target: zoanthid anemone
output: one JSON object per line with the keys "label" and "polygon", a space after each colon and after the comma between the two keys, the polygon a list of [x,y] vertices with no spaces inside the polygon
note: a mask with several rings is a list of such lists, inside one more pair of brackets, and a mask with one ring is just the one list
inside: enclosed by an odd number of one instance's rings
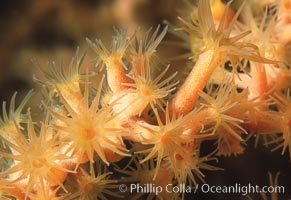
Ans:
{"label": "zoanthid anemone", "polygon": [[136,115],[140,115],[149,104],[152,109],[154,109],[157,107],[163,111],[166,104],[164,99],[169,96],[170,93],[176,89],[176,85],[180,82],[177,81],[172,83],[171,82],[175,76],[176,76],[177,72],[168,77],[164,78],[169,68],[169,64],[157,77],[154,78],[152,73],[151,66],[149,66],[149,62],[146,61],[147,65],[141,67],[141,74],[134,73],[129,76],[133,81],[133,83],[123,84],[130,88],[125,92],[128,93],[124,98],[129,99],[129,103],[131,106],[126,108],[124,112],[129,113],[131,116]]}
{"label": "zoanthid anemone", "polygon": [[289,89],[286,95],[281,95],[277,93],[272,97],[279,110],[280,115],[281,119],[277,125],[281,130],[282,134],[275,140],[270,143],[275,144],[279,142],[280,144],[276,146],[273,150],[278,150],[276,149],[282,148],[282,153],[283,155],[286,151],[288,147],[289,151],[289,156],[291,161],[291,99]]}
{"label": "zoanthid anemone", "polygon": [[27,121],[27,116],[23,114],[22,115],[22,111],[28,101],[32,96],[33,94],[33,90],[30,90],[26,96],[24,98],[18,107],[15,110],[15,101],[17,93],[17,92],[13,94],[10,104],[8,113],[6,107],[6,102],[3,102],[2,106],[3,114],[3,120],[0,116],[0,136],[13,143],[17,138],[18,134],[17,130],[15,126],[15,122],[21,128],[21,124]]}
{"label": "zoanthid anemone", "polygon": [[6,177],[16,183],[25,182],[25,199],[38,188],[42,192],[48,189],[46,186],[53,186],[57,185],[62,187],[66,191],[63,185],[63,182],[66,177],[68,172],[72,172],[62,166],[60,162],[69,158],[61,153],[61,141],[57,141],[57,135],[50,135],[52,131],[48,131],[49,121],[49,116],[47,115],[45,122],[41,126],[39,133],[35,132],[34,123],[30,115],[28,111],[27,133],[24,133],[16,123],[14,124],[18,135],[17,139],[13,143],[3,138],[1,138],[7,145],[13,149],[13,152],[6,151],[1,149],[0,154],[6,158],[14,161],[11,167],[0,173],[0,177]]}
{"label": "zoanthid anemone", "polygon": [[218,161],[215,157],[211,157],[211,155],[200,157],[199,152],[199,150],[184,150],[183,152],[181,151],[177,151],[171,156],[166,158],[164,163],[166,167],[169,171],[174,173],[174,179],[176,179],[178,185],[185,184],[192,186],[198,184],[197,179],[197,177],[200,181],[204,182],[204,175],[201,170],[201,169],[206,170],[220,170],[221,168],[216,167],[206,163],[207,161],[211,161],[213,160]]}
{"label": "zoanthid anemone", "polygon": [[79,47],[76,51],[75,56],[71,60],[70,65],[64,65],[62,61],[59,66],[53,61],[48,63],[47,70],[43,69],[42,68],[39,63],[34,60],[34,64],[39,68],[42,73],[44,77],[42,78],[37,78],[34,74],[34,80],[47,89],[49,93],[49,97],[48,99],[52,100],[56,96],[62,95],[74,110],[77,111],[80,100],[81,102],[82,96],[81,91],[80,84],[85,82],[85,78],[89,75],[87,74],[81,74],[81,67],[86,55],[86,50],[83,54],[79,55]]}
{"label": "zoanthid anemone", "polygon": [[156,109],[154,109],[157,119],[158,125],[140,124],[141,128],[144,128],[144,133],[140,133],[143,138],[142,144],[147,145],[153,145],[148,149],[136,152],[137,153],[147,154],[145,158],[139,162],[142,163],[151,159],[156,159],[156,168],[153,180],[157,177],[159,169],[163,160],[168,157],[170,157],[174,155],[176,151],[184,152],[184,145],[192,142],[193,137],[185,134],[186,135],[182,134],[191,128],[187,125],[193,114],[194,113],[189,113],[188,115],[181,117],[176,118],[173,114],[170,118],[169,107],[167,104],[166,111],[165,123],[162,122]]}
{"label": "zoanthid anemone", "polygon": [[[68,146],[65,152],[73,158],[76,158],[76,169],[81,163],[85,162],[84,157],[88,159],[92,165],[94,162],[94,153],[96,152],[103,162],[104,161],[109,166],[109,159],[111,162],[115,154],[122,156],[128,156],[127,149],[123,143],[122,136],[127,135],[126,131],[119,126],[119,123],[117,118],[118,114],[112,113],[112,109],[115,104],[115,101],[111,104],[100,107],[101,94],[104,78],[104,75],[99,82],[98,88],[94,98],[90,103],[88,79],[85,85],[84,96],[79,104],[78,113],[73,109],[62,95],[60,95],[61,101],[67,110],[68,114],[64,115],[56,112],[52,109],[48,108],[52,115],[60,121],[63,122],[59,125],[55,124],[56,129],[62,133],[63,140],[67,142]],[[109,155],[105,155],[109,152]]]}
{"label": "zoanthid anemone", "polygon": [[200,0],[198,4],[198,21],[193,21],[190,23],[183,20],[190,35],[194,33],[199,35],[202,39],[204,48],[203,48],[195,65],[179,90],[175,95],[171,103],[171,110],[172,110],[181,115],[185,115],[192,110],[199,96],[200,91],[205,87],[210,77],[217,67],[224,64],[229,59],[234,72],[235,72],[238,66],[243,69],[244,67],[241,61],[243,59],[259,62],[270,63],[276,63],[276,62],[262,57],[259,55],[258,48],[253,44],[242,41],[243,38],[248,35],[251,31],[247,30],[234,36],[231,35],[233,31],[234,25],[242,9],[243,5],[240,8],[236,13],[229,25],[225,30],[224,26],[225,16],[227,11],[227,7],[217,28],[215,26],[213,19],[209,0]]}
{"label": "zoanthid anemone", "polygon": [[77,187],[76,191],[72,191],[74,192],[65,199],[68,200],[76,199],[81,200],[87,200],[100,199],[104,200],[108,199],[107,196],[109,196],[112,198],[119,198],[123,197],[119,194],[113,191],[113,189],[118,187],[117,182],[118,181],[114,180],[109,179],[109,178],[112,173],[110,172],[106,172],[101,165],[100,163],[97,167],[98,167],[98,174],[97,172],[96,176],[94,171],[90,174],[87,173],[86,170],[81,167],[78,170],[77,174],[74,174],[73,177],[77,183]]}
{"label": "zoanthid anemone", "polygon": [[146,199],[150,200],[156,198],[154,197],[165,199],[170,199],[168,198],[175,199],[179,196],[179,193],[173,194],[166,192],[166,187],[170,185],[173,177],[173,173],[171,172],[163,165],[159,168],[157,176],[154,180],[155,170],[155,164],[153,159],[147,161],[141,164],[140,165],[139,160],[143,159],[141,155],[134,155],[131,159],[128,166],[123,169],[116,168],[115,171],[121,173],[122,177],[120,181],[122,183],[135,183],[141,185],[139,186],[152,185],[162,187],[162,191],[159,193],[152,192],[148,194],[145,190],[144,192],[133,191],[135,195],[134,195],[132,199],[140,199],[146,195],[147,195]]}
{"label": "zoanthid anemone", "polygon": [[[238,113],[235,111],[241,111],[240,106],[243,106],[243,110],[246,108],[243,103],[242,99],[238,99],[239,94],[236,89],[236,85],[231,81],[227,81],[221,84],[215,93],[215,97],[211,97],[211,96],[203,92],[200,93],[200,95],[205,102],[201,105],[205,106],[208,112],[208,117],[210,121],[213,121],[208,124],[212,126],[212,130],[213,136],[218,138],[218,149],[223,148],[227,145],[231,155],[231,149],[236,153],[241,152],[240,144],[243,140],[241,136],[243,133],[247,134],[247,131],[242,128],[243,120],[248,110]],[[221,152],[227,153],[226,149],[222,150]],[[232,142],[236,140],[238,142]],[[237,146],[233,146],[234,143]]]}

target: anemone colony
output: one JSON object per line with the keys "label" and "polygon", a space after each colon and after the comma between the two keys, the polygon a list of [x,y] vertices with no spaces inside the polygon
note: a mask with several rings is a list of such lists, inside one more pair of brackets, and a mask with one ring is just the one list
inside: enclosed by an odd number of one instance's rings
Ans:
{"label": "anemone colony", "polygon": [[[180,43],[187,43],[191,52],[192,66],[184,79],[172,72],[171,67],[158,61],[156,49],[167,33],[168,25],[160,31],[160,26],[154,32],[148,31],[143,38],[139,39],[136,33],[129,35],[126,30],[117,31],[109,49],[99,40],[93,41],[86,39],[90,50],[96,53],[94,65],[98,70],[81,67],[86,53],[77,52],[68,67],[59,66],[52,62],[45,70],[41,67],[44,77],[34,77],[43,87],[46,92],[42,105],[45,115],[43,122],[39,124],[33,121],[30,108],[25,114],[22,110],[32,95],[30,91],[20,105],[15,109],[15,94],[12,98],[9,111],[3,102],[3,115],[0,122],[1,150],[0,195],[2,199],[97,199],[116,198],[120,197],[116,190],[117,184],[133,182],[142,184],[151,183],[162,186],[172,183],[173,185],[186,183],[192,186],[203,180],[204,176],[201,170],[217,170],[221,168],[208,164],[210,160],[218,161],[220,155],[229,156],[243,153],[246,135],[254,133],[283,154],[288,151],[291,159],[291,104],[290,91],[291,81],[290,58],[291,24],[291,0],[263,1],[253,1],[239,5],[235,8],[217,1],[200,0],[197,6],[193,5],[191,15],[178,17],[182,24],[174,31],[180,31]],[[216,150],[207,156],[200,155],[201,144],[208,139],[215,142]],[[162,192],[157,197],[166,199],[173,198],[184,198],[183,193],[175,196]],[[129,163],[124,166],[119,166],[114,163],[122,159]],[[136,199],[143,195],[154,198],[154,194],[137,194]],[[173,25],[168,24],[172,33]]]}

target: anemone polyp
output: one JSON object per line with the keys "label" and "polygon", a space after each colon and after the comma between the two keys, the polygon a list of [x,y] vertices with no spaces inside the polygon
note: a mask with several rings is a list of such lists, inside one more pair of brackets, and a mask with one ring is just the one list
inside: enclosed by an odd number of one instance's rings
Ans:
{"label": "anemone polyp", "polygon": [[[87,160],[82,158],[87,157],[92,165],[94,162],[94,153],[96,152],[101,159],[107,164],[109,164],[108,159],[106,156],[105,149],[109,147],[109,151],[123,156],[127,155],[127,149],[124,147],[121,136],[126,133],[117,127],[112,127],[117,115],[112,113],[114,102],[110,105],[99,108],[101,91],[104,77],[100,81],[96,95],[89,106],[89,86],[88,79],[85,85],[84,99],[78,107],[78,110],[74,110],[66,99],[62,95],[61,91],[58,92],[68,112],[70,117],[62,115],[50,109],[51,113],[62,122],[61,126],[56,125],[56,129],[57,129],[66,133],[65,139],[69,141],[70,144],[66,151],[69,154],[77,159],[77,163],[76,167]],[[116,121],[117,125],[118,121]]]}
{"label": "anemone polyp", "polygon": [[[291,0],[229,1],[225,5],[222,0],[198,0],[198,6],[190,5],[195,11],[178,18],[183,24],[179,30],[186,33],[175,32],[170,24],[170,32],[184,40],[183,44],[170,41],[169,43],[183,48],[184,54],[175,57],[182,60],[191,55],[189,59],[169,64],[157,56],[158,46],[167,33],[168,25],[161,30],[159,25],[153,32],[149,29],[141,39],[139,33],[129,34],[126,29],[117,31],[109,48],[99,39],[94,43],[87,39],[88,45],[95,55],[93,66],[80,67],[84,61],[86,52],[80,55],[78,49],[70,64],[65,66],[49,62],[47,70],[41,69],[43,76],[42,80],[34,78],[44,89],[42,105],[41,109],[45,115],[43,122],[33,121],[30,112],[22,114],[24,106],[31,94],[27,95],[16,110],[14,93],[8,111],[4,102],[2,107],[3,113],[0,122],[0,199],[36,200],[77,199],[83,200],[106,199],[107,195],[118,198],[122,197],[115,194],[117,180],[112,180],[111,174],[126,183],[151,184],[164,188],[160,194],[155,193],[145,194],[128,194],[127,198],[141,199],[143,195],[147,195],[147,199],[185,199],[185,193],[167,193],[165,189],[173,189],[181,184],[193,186],[205,181],[204,170],[220,170],[207,161],[219,161],[215,156],[230,156],[244,153],[245,144],[252,135],[262,136],[266,145],[276,145],[272,150],[281,149],[283,155],[287,150],[291,159],[291,105],[290,90],[291,82],[290,57]],[[181,69],[182,76],[177,75],[176,69]],[[117,162],[125,156],[132,158]],[[131,5],[130,1],[124,1],[124,5]],[[273,3],[264,8],[259,5]],[[189,6],[191,1],[183,1]]]}

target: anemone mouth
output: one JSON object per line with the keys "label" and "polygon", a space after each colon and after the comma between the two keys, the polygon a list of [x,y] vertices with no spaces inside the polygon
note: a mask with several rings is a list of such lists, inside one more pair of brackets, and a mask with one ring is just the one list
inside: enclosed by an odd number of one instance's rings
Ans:
{"label": "anemone mouth", "polygon": [[39,159],[34,159],[32,162],[32,166],[35,168],[41,168],[45,166],[46,162],[47,162],[45,158],[37,158]]}
{"label": "anemone mouth", "polygon": [[88,140],[92,140],[95,136],[95,131],[91,128],[84,128],[82,132],[82,136],[86,139]]}
{"label": "anemone mouth", "polygon": [[141,83],[139,90],[139,91],[141,95],[141,96],[148,97],[152,96],[153,94],[153,87],[151,83],[152,82],[146,82],[142,84]]}
{"label": "anemone mouth", "polygon": [[133,103],[133,108],[131,112],[136,113],[140,116],[143,111],[149,106],[153,109],[157,108],[163,111],[166,103],[164,99],[170,95],[170,93],[176,90],[176,85],[180,82],[178,81],[174,82],[172,81],[177,74],[177,72],[173,73],[172,75],[166,76],[167,71],[168,72],[170,65],[169,65],[158,75],[155,78],[152,71],[152,65],[151,67],[148,61],[146,66],[142,66],[137,69],[133,68],[133,74],[128,75],[133,81],[133,83],[122,83],[129,88],[127,91],[130,95],[127,95]]}
{"label": "anemone mouth", "polygon": [[285,10],[285,12],[289,12],[288,11],[290,12],[291,8],[291,2],[288,0],[282,0],[282,6]]}
{"label": "anemone mouth", "polygon": [[176,153],[175,155],[175,159],[178,161],[183,161],[184,159],[184,158],[180,153]]}
{"label": "anemone mouth", "polygon": [[163,136],[161,138],[161,143],[166,144],[171,140],[171,133],[167,132],[163,133]]}
{"label": "anemone mouth", "polygon": [[94,188],[94,185],[92,183],[88,183],[84,186],[84,190],[87,192],[92,192]]}

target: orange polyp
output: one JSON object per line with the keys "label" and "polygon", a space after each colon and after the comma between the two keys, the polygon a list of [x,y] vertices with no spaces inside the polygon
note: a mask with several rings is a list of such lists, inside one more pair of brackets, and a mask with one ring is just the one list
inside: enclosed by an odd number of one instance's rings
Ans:
{"label": "orange polyp", "polygon": [[168,132],[164,133],[164,134],[161,138],[161,142],[164,144],[168,142],[170,138],[170,134]]}
{"label": "orange polyp", "polygon": [[[211,9],[214,21],[216,22],[220,22],[226,8],[226,5],[219,0],[215,0],[211,6]],[[234,13],[232,9],[230,8],[228,8],[225,18],[224,25],[225,28],[229,27],[228,26],[232,20],[234,16]]]}
{"label": "orange polyp", "polygon": [[142,75],[142,68],[146,68],[144,67],[147,66],[147,61],[146,57],[147,59],[146,55],[142,54],[138,54],[135,59],[135,63],[133,68],[134,72],[135,75],[138,76]]}
{"label": "orange polyp", "polygon": [[86,192],[90,192],[94,189],[94,185],[91,183],[89,183],[85,185],[84,189]]}
{"label": "orange polyp", "polygon": [[259,100],[264,100],[266,96],[265,94],[266,94],[268,90],[267,77],[265,68],[264,64],[260,63],[251,62],[251,74],[252,78],[251,80],[252,84],[250,86],[250,99],[259,97],[258,101]]}
{"label": "orange polyp", "polygon": [[288,10],[291,9],[291,1],[289,0],[285,0],[283,4],[284,8]]}
{"label": "orange polyp", "polygon": [[44,166],[44,164],[46,161],[46,160],[44,157],[43,159],[39,158],[41,159],[36,159],[32,161],[32,165],[36,168],[40,168]]}
{"label": "orange polyp", "polygon": [[110,163],[116,162],[122,159],[124,157],[114,152],[107,148],[103,148],[104,154],[106,158],[106,160]]}
{"label": "orange polyp", "polygon": [[[51,169],[50,170],[54,178],[50,178],[49,183],[50,181],[50,186],[58,186],[66,180],[68,173],[69,172],[62,171],[58,169],[53,168]],[[63,167],[68,170],[74,169],[73,168],[73,167],[69,165],[71,164],[65,164],[64,162]]]}
{"label": "orange polyp", "polygon": [[229,138],[229,139],[221,141],[219,144],[219,147],[218,154],[221,155],[229,156],[233,154],[233,155],[242,154],[244,152],[244,148],[241,145],[240,141],[232,138]]}
{"label": "orange polyp", "polygon": [[84,130],[82,132],[83,137],[89,140],[92,140],[90,139],[94,138],[95,134],[95,131],[90,128],[84,128]]}
{"label": "orange polyp", "polygon": [[2,191],[6,193],[15,197],[17,198],[15,199],[19,199],[21,200],[25,199],[25,193],[23,192],[23,188],[24,186],[18,183],[15,183],[11,186],[13,187],[10,187],[2,189]]}
{"label": "orange polyp", "polygon": [[[71,158],[65,161],[60,162],[62,163],[62,167],[64,168],[72,171],[72,170],[76,169],[76,166],[80,164],[83,164],[89,161],[89,160],[88,156],[86,152],[82,154],[81,153],[80,151],[77,151]],[[67,172],[62,172],[64,171],[57,170],[56,172],[58,176],[58,173],[64,173],[66,176]],[[93,152],[94,152],[93,148],[92,151]],[[54,174],[54,171],[53,172]]]}
{"label": "orange polyp", "polygon": [[146,97],[153,95],[152,94],[151,90],[146,86],[143,86],[141,89],[141,94]]}
{"label": "orange polyp", "polygon": [[73,83],[69,83],[58,85],[58,88],[60,92],[63,97],[68,103],[75,112],[78,112],[79,110],[80,103],[83,97],[82,96],[80,88],[78,82],[71,82]]}
{"label": "orange polyp", "polygon": [[123,68],[121,58],[115,57],[117,56],[113,56],[109,58],[109,63],[107,69],[107,80],[110,87],[113,92],[119,92],[127,89],[129,88],[122,83],[129,83],[133,81],[128,77],[126,75]]}
{"label": "orange polyp", "polygon": [[[160,60],[156,50],[166,33],[167,27],[159,35],[159,26],[152,36],[149,30],[141,41],[137,31],[129,36],[126,31],[116,30],[117,35],[108,49],[97,39],[95,44],[88,42],[97,55],[93,64],[88,62],[91,58],[75,56],[68,70],[62,66],[60,70],[54,67],[45,73],[47,79],[40,82],[45,86],[41,114],[48,113],[43,123],[38,123],[40,116],[33,120],[21,112],[27,99],[16,109],[13,96],[11,105],[3,104],[3,117],[0,117],[0,199],[44,200],[71,199],[116,199],[125,196],[137,199],[186,199],[196,196],[188,193],[189,189],[204,183],[204,171],[222,170],[211,164],[220,160],[219,156],[229,156],[243,153],[249,138],[254,137],[256,145],[271,147],[273,151],[280,149],[282,155],[287,152],[291,160],[291,90],[291,77],[290,62],[291,43],[287,44],[291,34],[291,0],[234,1],[230,0],[197,0],[183,4],[178,3],[170,6],[178,6],[182,11],[184,27],[176,27],[169,22],[171,36],[166,41],[170,48],[162,48],[163,57],[167,58]],[[120,183],[138,183],[137,191],[122,194],[117,191]],[[174,69],[164,66],[169,63],[175,65]],[[277,185],[277,177],[273,181],[270,185]],[[125,4],[135,0],[123,0]],[[179,70],[178,77],[173,71]],[[151,191],[160,187],[161,191]],[[262,136],[264,141],[257,143]],[[276,199],[271,193],[268,197]],[[122,0],[116,0],[121,4]]]}
{"label": "orange polyp", "polygon": [[291,22],[291,17],[287,16],[284,18],[284,23],[286,24],[290,24]]}
{"label": "orange polyp", "polygon": [[176,160],[180,161],[184,159],[182,156],[183,155],[177,154],[176,153],[175,158]]}
{"label": "orange polyp", "polygon": [[170,104],[170,112],[175,113],[179,116],[185,115],[191,111],[195,105],[201,91],[205,87],[208,80],[212,73],[221,62],[221,57],[217,54],[216,54],[214,50],[209,50],[202,53],[199,57],[195,65],[186,79],[175,95]]}

